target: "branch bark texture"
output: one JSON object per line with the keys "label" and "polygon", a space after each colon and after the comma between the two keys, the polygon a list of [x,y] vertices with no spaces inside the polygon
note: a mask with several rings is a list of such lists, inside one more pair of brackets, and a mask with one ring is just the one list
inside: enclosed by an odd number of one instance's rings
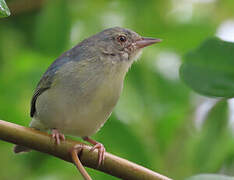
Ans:
{"label": "branch bark texture", "polygon": [[83,165],[91,168],[99,170],[119,178],[127,180],[172,180],[165,176],[159,174],[155,172],[143,167],[129,161],[113,155],[109,153],[105,153],[105,159],[104,164],[97,168],[98,155],[97,151],[91,152],[89,151],[91,147],[84,144],[78,141],[68,140],[62,141],[60,145],[55,145],[53,140],[49,134],[25,127],[8,122],[0,120],[0,139],[8,142],[24,146],[45,153],[55,156],[65,161],[72,162],[71,156],[70,155],[70,151],[75,145],[80,144],[84,145],[84,148],[82,152],[79,156],[81,161]]}

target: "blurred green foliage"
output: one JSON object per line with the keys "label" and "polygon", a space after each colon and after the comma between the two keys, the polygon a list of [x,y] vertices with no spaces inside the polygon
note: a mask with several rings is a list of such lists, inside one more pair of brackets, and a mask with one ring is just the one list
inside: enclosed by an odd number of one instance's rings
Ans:
{"label": "blurred green foliage", "polygon": [[[29,115],[30,101],[34,89],[42,74],[55,58],[85,38],[108,27],[121,26],[132,29],[142,35],[160,38],[164,40],[161,44],[146,48],[140,60],[134,64],[127,75],[122,96],[111,117],[101,130],[93,137],[105,145],[107,151],[142,165],[172,178],[181,180],[193,175],[203,173],[221,173],[234,177],[234,143],[231,101],[205,98],[196,94],[180,81],[178,70],[184,55],[191,50],[202,57],[193,62],[203,63],[204,55],[199,51],[193,51],[206,39],[215,36],[223,22],[234,18],[234,0],[150,0],[146,1],[134,0],[106,1],[66,0],[31,1],[17,0],[9,0],[8,4],[13,15],[0,20],[0,119],[27,126],[30,121]],[[73,165],[52,157],[35,151],[27,154],[16,156],[12,153],[12,145],[0,140],[0,179],[5,180],[43,180],[82,179]],[[233,60],[232,52],[214,51],[215,44],[208,40],[206,54],[215,55],[213,63],[205,64],[222,70],[222,66],[214,66],[221,59],[226,66],[224,57],[229,57],[229,61]],[[111,180],[118,179],[102,173],[88,169],[91,176],[98,180]],[[188,82],[197,82],[195,86],[204,86],[203,74],[195,75]],[[228,88],[232,89],[233,69],[230,63],[230,79]],[[197,72],[196,67],[188,72],[190,73]],[[193,61],[193,57],[185,56],[186,61],[188,57]]]}

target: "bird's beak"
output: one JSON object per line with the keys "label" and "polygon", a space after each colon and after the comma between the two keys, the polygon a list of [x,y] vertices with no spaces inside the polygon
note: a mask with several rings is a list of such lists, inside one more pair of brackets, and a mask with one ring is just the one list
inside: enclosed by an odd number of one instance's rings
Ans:
{"label": "bird's beak", "polygon": [[136,40],[135,44],[137,48],[143,48],[150,45],[161,42],[163,40],[155,38],[149,38],[143,37],[141,38],[137,40]]}

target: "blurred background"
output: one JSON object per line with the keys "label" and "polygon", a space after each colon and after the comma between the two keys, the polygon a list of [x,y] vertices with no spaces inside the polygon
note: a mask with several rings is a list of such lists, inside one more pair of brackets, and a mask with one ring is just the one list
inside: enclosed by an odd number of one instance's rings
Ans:
{"label": "blurred background", "polygon": [[[111,117],[104,126],[93,138],[103,143],[109,152],[144,166],[174,179],[182,179],[200,173],[219,173],[234,176],[234,100],[231,99],[227,101],[201,96],[191,90],[179,78],[179,68],[186,53],[196,48],[207,38],[215,36],[227,41],[234,41],[234,0],[150,0],[146,1],[138,0],[101,0],[97,1],[75,0],[8,0],[7,3],[11,11],[11,16],[0,20],[0,119],[26,126],[30,123],[29,113],[30,107],[30,102],[34,89],[42,74],[53,61],[58,56],[84,39],[108,27],[119,26],[129,28],[144,36],[164,39],[162,43],[146,48],[141,58],[130,69],[125,81],[123,93]],[[82,179],[74,165],[35,151],[30,153],[16,156],[12,151],[13,144],[0,141],[0,180],[62,180],[66,179],[75,180]],[[100,172],[89,169],[87,170],[95,180],[117,180],[115,178]]]}

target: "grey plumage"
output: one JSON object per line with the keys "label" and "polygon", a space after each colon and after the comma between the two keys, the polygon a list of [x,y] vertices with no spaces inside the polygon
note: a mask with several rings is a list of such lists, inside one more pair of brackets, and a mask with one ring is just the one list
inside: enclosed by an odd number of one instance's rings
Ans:
{"label": "grey plumage", "polygon": [[[96,50],[97,45],[96,47],[95,45],[100,44],[100,50],[102,47],[103,49],[102,53],[106,55],[116,56],[118,54],[115,49],[111,49],[108,47],[112,47],[109,45],[113,40],[113,33],[121,31],[128,34],[130,37],[133,33],[135,36],[139,36],[137,34],[128,30],[122,28],[116,27],[117,28],[113,28],[107,29],[97,34],[90,37],[90,38],[86,39],[73,48],[63,54],[58,58],[54,61],[44,74],[38,84],[36,88],[33,96],[31,102],[31,107],[30,116],[33,117],[36,111],[36,101],[38,97],[39,96],[45,91],[49,89],[53,81],[54,76],[59,67],[60,68],[65,64],[70,61],[80,61],[89,59],[100,55]],[[106,46],[106,43],[109,44]],[[106,49],[104,49],[105,46]],[[101,39],[102,41],[99,40]]]}

